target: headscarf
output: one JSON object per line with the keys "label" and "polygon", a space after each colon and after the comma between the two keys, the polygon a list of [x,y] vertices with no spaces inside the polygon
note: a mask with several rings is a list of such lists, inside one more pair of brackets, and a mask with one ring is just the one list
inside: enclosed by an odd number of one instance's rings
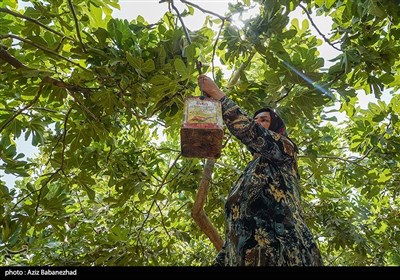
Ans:
{"label": "headscarf", "polygon": [[264,112],[269,112],[271,117],[271,123],[269,129],[270,130],[287,137],[286,127],[284,122],[282,118],[281,117],[277,115],[277,113],[270,108],[266,107],[258,110],[254,113],[253,118],[254,119],[259,113]]}
{"label": "headscarf", "polygon": [[[298,152],[298,148],[296,144],[289,138],[287,133],[285,124],[283,120],[273,109],[266,107],[265,107],[256,111],[253,116],[253,120],[259,113],[264,112],[269,112],[271,117],[271,121],[270,126],[268,129],[277,133],[284,136],[290,140],[293,144],[296,152]],[[253,153],[253,149],[252,148],[248,147],[251,152]]]}

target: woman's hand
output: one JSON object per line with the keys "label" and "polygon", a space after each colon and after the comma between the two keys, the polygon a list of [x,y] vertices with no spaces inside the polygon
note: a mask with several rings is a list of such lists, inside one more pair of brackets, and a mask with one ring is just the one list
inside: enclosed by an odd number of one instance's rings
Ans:
{"label": "woman's hand", "polygon": [[216,100],[220,100],[221,98],[225,96],[225,95],[218,87],[211,78],[210,78],[202,73],[198,78],[198,84],[201,90],[203,90],[204,93],[210,97]]}

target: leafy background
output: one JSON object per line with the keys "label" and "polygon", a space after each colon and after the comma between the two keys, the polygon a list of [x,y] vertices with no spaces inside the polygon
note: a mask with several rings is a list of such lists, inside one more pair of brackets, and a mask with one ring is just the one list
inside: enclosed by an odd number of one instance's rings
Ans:
{"label": "leafy background", "polygon": [[[400,105],[399,86],[400,20],[399,1],[363,0],[306,0],[233,1],[224,15],[214,14],[199,4],[184,0],[185,9],[180,11],[183,20],[201,12],[208,16],[202,28],[190,31],[192,45],[188,43],[172,1],[162,1],[166,12],[157,24],[149,24],[142,16],[130,21],[111,17],[113,9],[120,8],[117,0],[75,0],[29,1],[31,6],[20,9],[16,0],[1,0],[0,5],[0,170],[19,177],[13,188],[0,178],[0,217],[1,221],[0,262],[4,265],[112,265],[129,266],[210,265],[216,252],[210,241],[199,229],[191,217],[191,211],[206,160],[185,158],[180,155],[179,133],[185,96],[198,95],[196,59],[205,63],[204,71],[210,73],[227,94],[249,112],[265,105],[273,106],[286,121],[292,138],[298,143],[302,193],[307,222],[317,239],[326,265],[400,265],[400,201],[399,196]],[[224,198],[250,157],[245,148],[225,132],[223,154],[216,162],[205,208],[206,213],[222,236],[224,230]],[[301,22],[288,16],[299,8],[306,15],[331,17],[330,32],[313,35],[310,30],[318,27],[310,16]],[[27,139],[40,151],[34,159],[17,152],[17,139]],[[230,18],[251,7],[259,8],[259,15],[237,27]],[[316,48],[324,42],[340,53],[328,64]],[[363,110],[359,105],[359,92],[378,99]],[[345,121],[338,121],[331,113],[345,113]],[[226,69],[234,71],[228,80],[223,74]],[[380,100],[384,92],[390,95],[390,100]]]}

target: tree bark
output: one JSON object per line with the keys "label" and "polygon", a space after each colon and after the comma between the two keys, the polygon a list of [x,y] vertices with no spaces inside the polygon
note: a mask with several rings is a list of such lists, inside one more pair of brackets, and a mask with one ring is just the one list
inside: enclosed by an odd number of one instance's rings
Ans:
{"label": "tree bark", "polygon": [[199,186],[195,201],[193,205],[191,214],[193,219],[200,228],[208,237],[213,244],[217,251],[221,251],[223,244],[223,240],[216,229],[213,225],[204,211],[204,207],[211,178],[216,159],[207,159]]}

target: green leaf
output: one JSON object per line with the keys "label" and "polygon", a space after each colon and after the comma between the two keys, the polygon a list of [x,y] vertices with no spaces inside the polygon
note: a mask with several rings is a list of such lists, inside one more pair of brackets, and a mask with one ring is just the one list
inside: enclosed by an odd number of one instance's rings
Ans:
{"label": "green leaf", "polygon": [[379,174],[379,177],[377,181],[381,183],[384,183],[388,181],[392,178],[392,174],[390,170],[389,169],[385,169],[384,171]]}
{"label": "green leaf", "polygon": [[95,191],[88,186],[86,185],[82,185],[83,188],[87,194],[90,200],[94,201],[95,199]]}
{"label": "green leaf", "polygon": [[190,76],[190,72],[184,63],[180,58],[176,58],[174,61],[174,66],[177,71],[181,76],[181,79],[184,80],[188,79]]}
{"label": "green leaf", "polygon": [[103,20],[103,13],[102,8],[94,6],[95,5],[90,5],[90,13],[87,14],[89,17],[91,25],[96,29],[98,28],[102,28],[106,29],[107,27],[107,22]]}
{"label": "green leaf", "polygon": [[143,65],[142,70],[145,72],[150,72],[154,70],[155,69],[155,65],[153,60],[152,59],[148,59]]}
{"label": "green leaf", "polygon": [[368,108],[371,113],[375,115],[377,115],[381,113],[381,108],[376,104],[371,102],[368,104]]}
{"label": "green leaf", "polygon": [[373,187],[368,193],[367,197],[370,198],[371,198],[378,195],[380,192],[380,188],[378,187]]}
{"label": "green leaf", "polygon": [[400,95],[394,95],[390,102],[390,106],[391,106],[395,113],[400,114]]}
{"label": "green leaf", "polygon": [[336,0],[325,0],[325,6],[329,9],[335,4]]}

